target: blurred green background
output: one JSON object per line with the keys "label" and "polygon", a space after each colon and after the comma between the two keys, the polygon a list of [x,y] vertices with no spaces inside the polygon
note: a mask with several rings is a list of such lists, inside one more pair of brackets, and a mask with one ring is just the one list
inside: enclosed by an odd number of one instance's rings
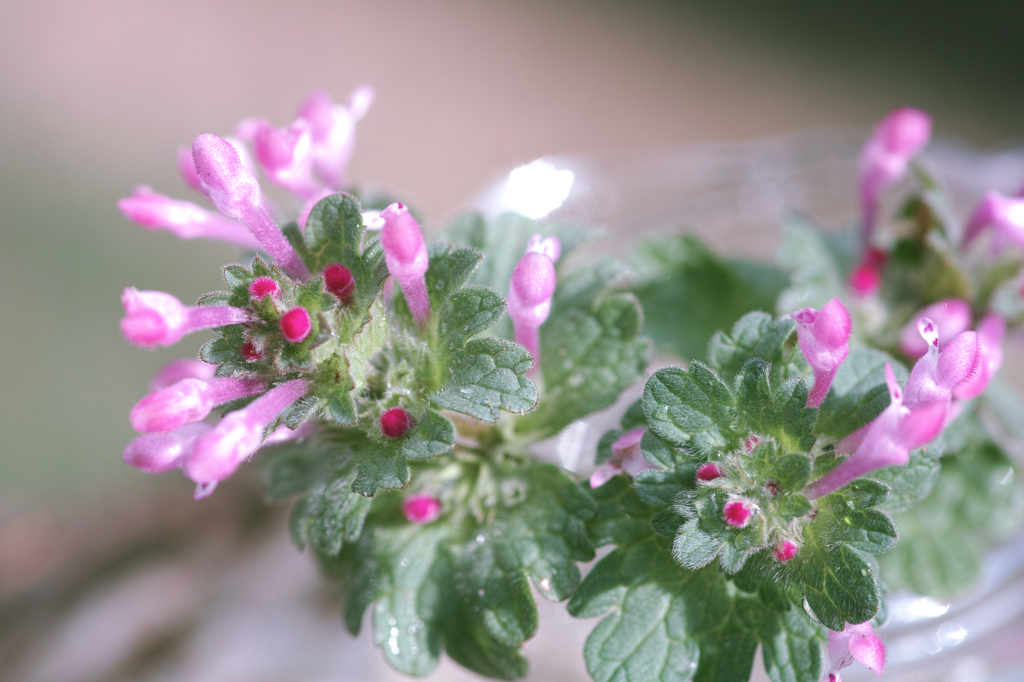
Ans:
{"label": "blurred green background", "polygon": [[[195,351],[207,337],[198,333],[172,349],[150,353],[128,346],[118,333],[119,293],[126,286],[170,291],[185,302],[219,286],[219,266],[239,256],[232,247],[147,233],[126,222],[114,205],[136,182],[191,200],[176,172],[175,149],[203,131],[225,133],[243,116],[257,115],[283,126],[310,88],[325,87],[338,99],[364,81],[377,87],[378,100],[361,126],[350,176],[358,182],[387,187],[416,204],[435,227],[476,190],[516,165],[547,154],[657,148],[694,142],[749,139],[815,126],[868,126],[895,106],[910,104],[933,112],[938,133],[982,146],[1010,144],[1024,129],[1020,36],[1024,7],[1016,3],[766,2],[588,2],[584,0],[311,2],[93,1],[7,2],[0,2],[0,371],[0,502],[17,505],[41,495],[77,499],[154,481],[120,464],[120,451],[133,436],[126,415],[160,364]],[[188,487],[179,475],[167,484]]]}

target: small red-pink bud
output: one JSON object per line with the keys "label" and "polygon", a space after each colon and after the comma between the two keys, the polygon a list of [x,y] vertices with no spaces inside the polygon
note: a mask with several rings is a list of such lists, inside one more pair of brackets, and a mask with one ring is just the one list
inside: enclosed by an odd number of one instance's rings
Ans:
{"label": "small red-pink bud", "polygon": [[723,476],[723,473],[716,463],[712,462],[707,462],[699,466],[696,473],[697,480],[704,481],[710,481]]}
{"label": "small red-pink bud", "polygon": [[441,505],[438,499],[429,495],[421,494],[407,496],[403,502],[402,506],[404,514],[410,522],[418,524],[427,524],[437,519],[441,513]]}
{"label": "small red-pink bud", "polygon": [[413,420],[411,415],[404,409],[400,407],[393,407],[386,410],[381,414],[380,423],[382,433],[388,438],[393,440],[403,437],[413,425]]}
{"label": "small red-pink bud", "polygon": [[752,434],[744,440],[744,449],[747,454],[751,454],[760,442],[760,437],[755,434]]}
{"label": "small red-pink bud", "polygon": [[257,362],[264,359],[264,353],[251,341],[245,341],[242,345],[240,350],[243,357],[247,362]]}
{"label": "small red-pink bud", "polygon": [[332,263],[325,267],[323,273],[325,289],[336,297],[345,305],[351,304],[355,288],[355,282],[351,270],[342,264]]}
{"label": "small red-pink bud", "polygon": [[296,307],[286,312],[280,320],[279,325],[282,332],[286,340],[292,343],[298,343],[304,341],[310,334],[312,327],[312,321],[307,309],[300,307]]}
{"label": "small red-pink bud", "polygon": [[726,522],[734,527],[743,528],[747,526],[755,508],[753,504],[747,500],[737,499],[729,502],[723,507],[723,514]]}
{"label": "small red-pink bud", "polygon": [[785,539],[778,543],[774,548],[773,553],[776,560],[781,563],[785,563],[794,558],[800,548],[795,542],[789,539]]}
{"label": "small red-pink bud", "polygon": [[270,277],[266,276],[262,276],[256,278],[250,282],[248,289],[251,297],[257,300],[261,300],[268,295],[275,297],[280,293],[281,289],[277,281]]}

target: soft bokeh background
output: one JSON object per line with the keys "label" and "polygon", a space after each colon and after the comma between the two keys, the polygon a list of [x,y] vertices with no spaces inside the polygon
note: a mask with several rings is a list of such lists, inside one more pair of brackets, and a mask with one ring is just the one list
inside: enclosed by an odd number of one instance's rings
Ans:
{"label": "soft bokeh background", "polygon": [[[126,414],[161,363],[199,348],[201,333],[172,349],[149,353],[128,346],[118,333],[119,293],[127,285],[170,291],[186,302],[219,285],[219,265],[239,256],[232,247],[143,232],[125,221],[114,204],[138,182],[184,198],[188,193],[176,173],[174,150],[201,132],[227,132],[242,115],[259,115],[283,126],[309,89],[322,86],[340,99],[361,82],[375,85],[379,97],[361,127],[350,175],[359,182],[390,189],[420,208],[429,226],[439,226],[480,188],[523,162],[549,154],[660,149],[695,142],[746,140],[819,126],[867,128],[897,105],[910,104],[932,111],[940,134],[984,147],[1009,144],[1024,130],[1020,35],[1024,6],[1009,1],[951,5],[875,0],[857,3],[714,1],[507,0],[226,2],[191,0],[112,0],[32,2],[1,0],[0,5],[0,439],[0,593],[25,587],[86,546],[97,552],[94,534],[105,528],[111,547],[128,537],[141,543],[154,526],[189,531],[209,518],[189,509],[163,513],[152,501],[186,497],[189,487],[178,475],[148,478],[120,464],[120,451],[132,436]],[[252,494],[242,478],[224,493]]]}

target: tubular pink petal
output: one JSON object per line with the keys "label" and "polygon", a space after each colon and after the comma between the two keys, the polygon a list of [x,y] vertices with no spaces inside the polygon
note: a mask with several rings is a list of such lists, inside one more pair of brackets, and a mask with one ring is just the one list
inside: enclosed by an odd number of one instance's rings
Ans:
{"label": "tubular pink petal", "polygon": [[313,91],[300,108],[299,117],[309,123],[312,132],[314,164],[319,175],[327,185],[337,189],[344,185],[344,172],[354,148],[355,125],[366,113],[374,99],[374,90],[368,86],[361,86],[352,93],[345,105],[336,105],[323,90]]}
{"label": "tubular pink petal", "polygon": [[797,334],[801,351],[814,371],[815,379],[814,386],[808,398],[807,407],[817,407],[825,398],[838,368],[845,360],[849,352],[849,339],[852,332],[852,322],[848,311],[838,298],[834,298],[817,311],[811,308],[804,308],[793,313],[791,317],[797,321]]}
{"label": "tubular pink petal", "polygon": [[177,342],[185,333],[186,309],[176,298],[163,292],[153,291],[141,291],[129,286],[124,291],[121,298],[126,315],[120,322],[122,332],[128,341],[142,347],[152,349],[159,345],[168,346]]}
{"label": "tubular pink petal", "polygon": [[272,389],[242,409],[228,414],[214,429],[197,441],[191,455],[184,464],[185,475],[198,484],[205,486],[222,480],[230,476],[244,460],[253,454],[260,445],[264,430],[284,409],[307,393],[311,383],[305,379],[297,379],[282,384]]}
{"label": "tubular pink petal", "polygon": [[937,363],[936,383],[943,388],[952,392],[957,386],[974,378],[979,370],[979,342],[978,333],[971,331],[965,331],[952,340],[940,353]]}
{"label": "tubular pink petal", "polygon": [[561,253],[561,247],[560,242],[557,237],[551,236],[544,239],[541,234],[533,234],[529,240],[527,245],[526,252],[537,252],[546,255],[554,263],[558,261]]}
{"label": "tubular pink petal", "polygon": [[591,488],[595,489],[602,486],[623,470],[618,464],[610,462],[604,462],[594,471],[589,480]]}
{"label": "tubular pink petal", "polygon": [[124,449],[122,457],[124,462],[147,473],[163,473],[182,466],[183,462],[191,455],[195,441],[213,430],[208,424],[196,423],[185,425],[170,433],[162,433],[146,434],[135,439]]}
{"label": "tubular pink petal", "polygon": [[[937,340],[940,351],[956,336],[970,328],[972,320],[970,305],[961,299],[946,299],[926,307],[913,316],[903,329],[900,336],[901,348],[906,355],[912,358],[919,358],[927,352],[929,346]],[[935,329],[929,332],[928,325],[932,325]]]}
{"label": "tubular pink petal", "polygon": [[829,680],[840,681],[839,670],[853,664],[855,660],[861,662],[878,675],[882,674],[886,661],[886,653],[881,639],[873,633],[871,623],[869,621],[856,625],[846,624],[841,632],[829,631],[828,646],[831,667],[827,674]]}
{"label": "tubular pink petal", "polygon": [[303,199],[308,199],[320,192],[321,188],[313,176],[313,161],[312,136],[309,125],[306,121],[300,119],[285,128],[278,129],[264,121],[257,127],[254,144],[257,159],[269,179],[275,183]]}
{"label": "tubular pink petal", "polygon": [[151,391],[157,391],[167,387],[183,379],[192,378],[206,381],[214,378],[217,366],[197,359],[178,359],[167,364],[157,373],[151,382],[149,387]]}
{"label": "tubular pink petal", "polygon": [[894,439],[909,452],[922,446],[934,440],[941,432],[945,425],[945,418],[949,402],[937,402],[910,411],[900,423]]}
{"label": "tubular pink petal", "polygon": [[260,249],[261,245],[243,225],[189,202],[175,200],[154,192],[146,186],[140,186],[135,188],[132,196],[122,199],[118,203],[118,207],[129,220],[146,229],[166,229],[182,239],[208,238],[236,244],[252,250]]}
{"label": "tubular pink petal", "polygon": [[978,326],[978,366],[973,378],[969,378],[953,389],[954,396],[963,400],[969,400],[983,393],[994,375],[998,372],[1003,360],[1002,342],[1006,331],[1006,322],[1001,316],[994,314],[988,314]]}
{"label": "tubular pink petal", "polygon": [[1024,199],[1017,197],[1007,197],[996,191],[989,191],[972,214],[965,231],[964,244],[968,244],[974,239],[987,227],[992,226],[995,233],[993,247],[996,251],[1008,243],[1024,247]]}
{"label": "tubular pink petal", "polygon": [[140,433],[169,432],[189,423],[197,422],[205,418],[215,406],[243,397],[262,392],[266,386],[262,381],[249,379],[217,378],[208,381],[192,378],[187,378],[146,396],[133,407],[129,415],[133,428]]}
{"label": "tubular pink petal", "polygon": [[226,140],[211,134],[202,134],[195,139],[192,149],[194,162],[203,187],[214,204],[221,213],[243,223],[264,248],[291,277],[304,281],[309,278],[309,271],[277,227],[263,203],[259,185],[251,173],[245,169],[235,148]]}
{"label": "tubular pink petal", "polygon": [[[508,294],[508,313],[513,323],[516,341],[528,349],[533,356],[535,361],[530,373],[534,372],[539,364],[540,358],[539,328],[546,320],[550,312],[551,303],[557,282],[553,260],[541,250],[528,250],[520,259],[513,271]],[[541,249],[541,242],[533,245]]]}
{"label": "tubular pink petal", "polygon": [[421,525],[431,523],[439,517],[442,511],[440,501],[433,496],[421,494],[407,496],[403,501],[402,506],[403,512],[408,520],[413,523]]}
{"label": "tubular pink petal", "polygon": [[400,203],[393,203],[380,212],[384,223],[381,233],[381,241],[388,269],[398,282],[416,322],[421,325],[430,315],[430,305],[424,277],[429,265],[429,257],[421,229],[406,207]]}
{"label": "tubular pink petal", "polygon": [[200,179],[196,171],[191,151],[188,147],[182,146],[178,148],[177,153],[179,172],[184,182],[191,188],[201,192],[203,191]]}

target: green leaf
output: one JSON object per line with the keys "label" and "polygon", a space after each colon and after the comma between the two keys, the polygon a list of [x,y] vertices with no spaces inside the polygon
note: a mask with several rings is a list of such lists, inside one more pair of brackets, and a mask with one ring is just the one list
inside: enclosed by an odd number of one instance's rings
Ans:
{"label": "green leaf", "polygon": [[746,362],[754,358],[760,358],[769,363],[782,363],[784,359],[784,347],[796,328],[796,322],[792,318],[786,317],[775,319],[769,314],[761,312],[752,312],[745,315],[736,322],[728,336],[719,330],[711,339],[708,349],[708,363],[724,377],[728,378],[739,374]]}
{"label": "green leaf", "polygon": [[683,235],[646,239],[637,246],[632,257],[635,271],[642,281],[633,289],[647,315],[647,334],[653,338],[658,349],[671,351],[685,358],[704,359],[710,337],[717,331],[729,328],[743,315],[754,310],[772,311],[775,307],[775,299],[787,283],[784,274],[769,266],[742,261],[729,261],[718,258],[693,237]]}
{"label": "green leaf", "polygon": [[425,275],[432,310],[440,310],[453,294],[461,288],[471,277],[483,259],[483,255],[473,248],[456,248],[451,244],[435,242],[429,246],[429,267]]}
{"label": "green leaf", "polygon": [[744,423],[754,432],[774,436],[787,451],[808,452],[816,439],[812,433],[817,410],[805,407],[808,394],[806,386],[801,379],[792,378],[774,390],[771,384],[771,365],[757,357],[747,362],[742,371],[742,378],[738,383],[738,412]]}
{"label": "green leaf", "polygon": [[885,380],[885,363],[890,363],[899,382],[904,385],[909,374],[901,363],[882,351],[872,348],[857,346],[852,348],[846,360],[837,371],[827,397],[820,407],[815,428],[817,433],[836,440],[846,437],[872,421],[891,403]]}
{"label": "green leaf", "polygon": [[450,451],[456,442],[456,431],[455,424],[448,418],[433,410],[427,408],[417,421],[415,430],[402,441],[401,451],[407,460],[420,460],[443,454]]}
{"label": "green leaf", "polygon": [[828,516],[817,521],[818,524],[828,524],[827,532],[830,542],[840,541],[858,549],[874,553],[881,553],[887,551],[896,543],[897,531],[889,517],[878,511],[871,509],[861,509],[852,504],[848,504],[848,498],[840,493],[827,495],[819,499],[818,511],[827,510]]}
{"label": "green leaf", "polygon": [[399,489],[408,484],[411,477],[408,461],[399,446],[370,442],[361,451],[355,477],[351,485],[352,490],[367,497],[372,497],[379,488]]}
{"label": "green leaf", "polygon": [[886,467],[870,472],[867,476],[871,479],[886,485],[891,491],[888,499],[880,507],[894,512],[906,509],[915,503],[928,497],[939,476],[940,470],[939,458],[943,449],[941,435],[938,440],[922,448],[912,451],[907,464]]}
{"label": "green leaf", "polygon": [[677,447],[687,447],[698,453],[708,454],[717,450],[732,449],[737,440],[734,428],[736,417],[735,399],[724,382],[707,365],[694,361],[688,371],[675,367],[659,370],[648,380],[644,390],[643,407],[652,431]]}
{"label": "green leaf", "polygon": [[517,344],[501,338],[471,339],[453,364],[452,375],[430,399],[436,406],[473,416],[483,421],[493,422],[497,421],[500,409],[521,413],[533,408],[537,400],[537,387],[524,376],[533,364],[533,359],[529,351]]}
{"label": "green leaf", "polygon": [[827,643],[827,630],[811,622],[799,609],[790,609],[780,613],[776,612],[768,614],[757,625],[757,635],[762,644],[762,652],[765,669],[772,682],[818,682],[823,672],[822,646]]}
{"label": "green leaf", "polygon": [[678,495],[684,491],[693,487],[695,478],[696,464],[692,464],[687,467],[680,467],[669,471],[654,469],[643,470],[637,475],[635,481],[637,492],[644,501],[655,507],[663,507],[672,505]]}
{"label": "green leaf", "polygon": [[588,535],[597,547],[609,544],[626,545],[631,543],[637,538],[649,535],[651,530],[647,521],[655,511],[640,498],[631,482],[624,476],[616,476],[590,493],[597,504],[597,514],[587,524]]}
{"label": "green leaf", "polygon": [[493,326],[505,313],[505,301],[494,291],[485,287],[473,286],[460,289],[452,294],[442,315],[439,324],[439,332],[443,339],[442,343],[449,351],[454,352],[462,348],[466,341],[476,334]]}
{"label": "green leaf", "polygon": [[556,310],[541,329],[541,370],[543,374],[545,391],[543,399],[535,411],[516,427],[521,431],[540,431],[547,434],[554,434],[575,420],[611,405],[624,389],[640,380],[650,355],[650,342],[638,336],[642,323],[642,315],[638,303],[631,295],[619,293],[603,297],[590,310],[577,307],[566,307]]}

